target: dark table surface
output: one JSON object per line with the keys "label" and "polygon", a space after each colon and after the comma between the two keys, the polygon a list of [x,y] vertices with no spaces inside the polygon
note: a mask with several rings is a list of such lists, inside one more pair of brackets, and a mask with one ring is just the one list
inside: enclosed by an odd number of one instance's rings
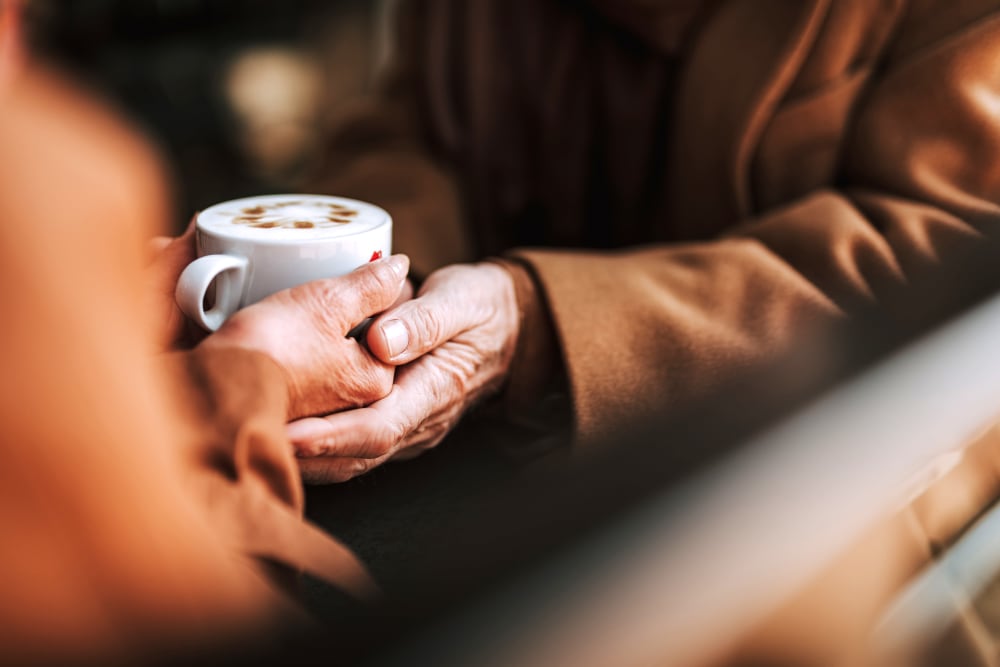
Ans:
{"label": "dark table surface", "polygon": [[[455,518],[467,509],[506,489],[519,478],[524,468],[505,457],[494,443],[492,427],[488,422],[472,420],[461,424],[439,447],[411,461],[387,464],[363,476],[342,484],[306,488],[306,516],[350,547],[368,567],[383,590],[391,596],[410,588],[435,560],[455,558],[449,547],[456,526]],[[306,605],[320,618],[335,622],[352,609],[340,593],[314,580],[306,580],[302,591]]]}

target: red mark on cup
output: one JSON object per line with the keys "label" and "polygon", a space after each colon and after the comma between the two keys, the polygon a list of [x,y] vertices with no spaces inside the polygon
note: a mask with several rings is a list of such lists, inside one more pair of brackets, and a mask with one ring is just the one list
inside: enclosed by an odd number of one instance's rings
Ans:
{"label": "red mark on cup", "polygon": [[378,250],[374,252],[373,253],[369,261],[369,262],[373,262],[382,258],[383,254],[381,250]]}

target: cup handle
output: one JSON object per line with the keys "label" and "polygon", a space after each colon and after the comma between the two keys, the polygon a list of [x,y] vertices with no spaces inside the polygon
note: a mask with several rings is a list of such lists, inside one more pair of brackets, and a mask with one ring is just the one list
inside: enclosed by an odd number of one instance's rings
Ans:
{"label": "cup handle", "polygon": [[[247,272],[248,261],[245,257],[217,254],[200,257],[186,267],[180,275],[175,292],[176,302],[184,313],[208,331],[216,331],[239,307]],[[209,287],[217,278],[215,305],[206,311],[203,304]]]}

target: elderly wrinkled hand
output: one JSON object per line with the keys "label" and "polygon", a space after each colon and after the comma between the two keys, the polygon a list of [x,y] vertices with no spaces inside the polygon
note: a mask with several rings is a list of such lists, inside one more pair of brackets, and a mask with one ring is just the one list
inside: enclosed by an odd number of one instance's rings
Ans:
{"label": "elderly wrinkled hand", "polygon": [[417,297],[381,315],[367,332],[368,347],[378,359],[399,367],[390,395],[366,407],[320,418],[304,419],[289,425],[288,434],[295,445],[305,481],[316,483],[344,481],[363,473],[388,460],[410,458],[438,444],[473,403],[498,390],[508,374],[519,331],[519,315],[512,277],[502,266],[486,263],[474,265],[455,265],[437,271],[428,278]]}
{"label": "elderly wrinkled hand", "polygon": [[200,345],[204,347],[237,347],[262,352],[274,359],[286,375],[290,400],[289,415],[292,419],[367,405],[388,395],[393,385],[395,366],[374,356],[360,342],[346,335],[360,323],[410,296],[411,289],[406,278],[410,260],[404,255],[396,255],[363,266],[345,276],[315,281],[279,292],[234,314],[219,330],[209,336]]}

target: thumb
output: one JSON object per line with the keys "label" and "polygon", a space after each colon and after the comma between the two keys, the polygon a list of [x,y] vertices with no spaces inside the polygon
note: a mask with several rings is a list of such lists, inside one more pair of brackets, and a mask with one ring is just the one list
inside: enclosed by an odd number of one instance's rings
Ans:
{"label": "thumb", "polygon": [[287,290],[287,298],[302,307],[308,312],[323,319],[332,319],[339,323],[337,328],[342,335],[367,318],[391,307],[405,287],[409,261],[405,255],[395,255],[366,264],[343,276],[313,281]]}
{"label": "thumb", "polygon": [[371,353],[386,364],[401,365],[407,363],[429,352],[463,332],[477,325],[478,309],[470,306],[465,299],[456,299],[454,292],[445,285],[440,288],[428,290],[417,298],[401,304],[379,317],[367,333],[366,342]]}

